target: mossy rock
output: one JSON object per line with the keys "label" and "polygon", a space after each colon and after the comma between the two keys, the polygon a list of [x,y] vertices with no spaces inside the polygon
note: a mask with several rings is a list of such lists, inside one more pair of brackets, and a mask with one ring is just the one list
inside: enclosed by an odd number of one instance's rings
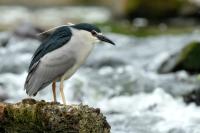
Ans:
{"label": "mossy rock", "polygon": [[185,70],[192,73],[199,73],[200,71],[200,42],[191,42],[191,43],[184,47],[180,54],[179,55],[176,66],[174,68],[172,71],[183,70]]}
{"label": "mossy rock", "polygon": [[157,70],[158,73],[167,73],[174,72],[182,70],[184,70],[191,74],[196,74],[200,73],[200,42],[192,42],[188,44],[183,48],[183,49],[176,53],[169,56],[166,60],[161,63]]}
{"label": "mossy rock", "polygon": [[43,101],[36,101],[32,99],[26,99],[21,102],[14,104],[0,103],[0,127],[1,133],[58,133],[110,133],[110,127],[102,113],[100,113],[100,109],[91,108],[86,105],[64,105],[57,103],[51,103]]}

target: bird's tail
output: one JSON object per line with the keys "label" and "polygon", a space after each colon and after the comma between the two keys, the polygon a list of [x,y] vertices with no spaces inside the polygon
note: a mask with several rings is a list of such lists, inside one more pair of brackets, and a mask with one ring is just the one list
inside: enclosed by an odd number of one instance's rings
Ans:
{"label": "bird's tail", "polygon": [[35,96],[37,93],[38,88],[36,86],[36,82],[37,82],[33,75],[32,74],[28,74],[28,75],[25,82],[24,86],[24,90],[25,89],[27,94],[30,96]]}
{"label": "bird's tail", "polygon": [[37,66],[38,68],[39,62],[38,62],[34,64],[29,71],[24,85],[24,89],[25,89],[27,94],[30,96],[35,96],[37,93],[40,87],[38,83],[38,79],[36,77],[35,73]]}

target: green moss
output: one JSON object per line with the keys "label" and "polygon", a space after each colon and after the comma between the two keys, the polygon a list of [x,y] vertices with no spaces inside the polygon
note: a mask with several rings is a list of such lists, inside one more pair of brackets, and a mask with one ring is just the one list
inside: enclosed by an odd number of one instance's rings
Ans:
{"label": "green moss", "polygon": [[[23,132],[23,129],[26,132],[30,132],[30,133],[34,131],[42,131],[41,126],[40,120],[38,116],[38,111],[40,107],[40,104],[21,103],[18,103],[14,106],[12,105],[8,105],[6,108],[5,112],[6,122],[7,120],[6,124],[7,128],[6,131],[10,132],[11,131],[19,132]],[[37,123],[37,125],[33,124],[36,123]],[[15,129],[12,128],[14,127]]]}
{"label": "green moss", "polygon": [[2,122],[0,128],[6,132],[7,133],[36,133],[34,132],[41,133],[77,133],[109,133],[110,131],[110,127],[108,123],[106,121],[105,117],[101,114],[99,109],[90,108],[90,107],[82,105],[71,105],[67,106],[59,104],[60,103],[49,103],[42,101],[39,102],[32,99],[26,99],[19,103],[15,104],[10,104],[6,106],[5,113],[5,119],[3,123]]}
{"label": "green moss", "polygon": [[183,49],[180,55],[177,65],[175,69],[177,70],[178,69],[182,69],[187,70],[191,72],[200,72],[200,60],[199,62],[200,56],[200,42],[192,42],[189,44],[184,48]]}
{"label": "green moss", "polygon": [[109,133],[109,131],[104,128],[100,128],[105,125],[109,126],[108,125],[108,124],[103,121],[102,122],[102,117],[105,121],[105,116],[104,118],[102,114],[100,114],[100,110],[99,109],[93,110],[88,110],[88,106],[79,106],[83,109],[79,109],[80,111],[79,113],[84,115],[80,115],[81,119],[79,123],[80,124],[80,128],[79,132],[82,133],[88,133],[92,132],[99,133]]}

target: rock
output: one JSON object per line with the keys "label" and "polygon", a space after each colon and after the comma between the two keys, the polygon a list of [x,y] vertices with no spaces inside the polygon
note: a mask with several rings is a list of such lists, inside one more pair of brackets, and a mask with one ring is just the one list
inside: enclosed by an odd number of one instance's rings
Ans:
{"label": "rock", "polygon": [[178,70],[182,69],[186,70],[190,72],[200,72],[200,60],[199,62],[200,56],[200,42],[192,42],[186,46],[181,52],[177,61],[177,63],[173,70],[175,71]]}
{"label": "rock", "polygon": [[91,108],[86,105],[64,105],[57,103],[53,103],[42,101],[36,101],[33,99],[25,99],[21,102],[14,104],[0,103],[0,130],[3,132],[14,132],[27,133],[44,132],[53,133],[57,132],[62,133],[67,133],[71,132],[76,133],[110,133],[110,127],[102,113],[100,113],[100,109]]}
{"label": "rock", "polygon": [[6,47],[8,43],[9,39],[11,35],[9,32],[0,32],[0,49],[2,47]]}
{"label": "rock", "polygon": [[160,73],[164,73],[175,72],[181,70],[185,70],[190,73],[192,74],[195,73],[199,73],[200,71],[200,60],[199,62],[200,56],[200,42],[192,42],[187,45],[179,52],[171,56],[160,65],[160,68],[158,68],[158,72]]}
{"label": "rock", "polygon": [[193,73],[200,72],[200,60],[199,62],[200,56],[200,42],[192,42],[185,47],[183,49],[179,55],[177,61],[177,63],[172,71],[183,70],[187,70],[189,72]]}
{"label": "rock", "polygon": [[183,95],[184,102],[188,104],[190,103],[194,103],[199,106],[200,106],[200,89],[195,89],[197,90],[194,90],[187,94]]}
{"label": "rock", "polygon": [[177,62],[178,57],[178,53],[174,53],[176,54],[167,55],[169,56],[161,63],[159,67],[157,67],[157,71],[160,73],[168,73],[173,69]]}

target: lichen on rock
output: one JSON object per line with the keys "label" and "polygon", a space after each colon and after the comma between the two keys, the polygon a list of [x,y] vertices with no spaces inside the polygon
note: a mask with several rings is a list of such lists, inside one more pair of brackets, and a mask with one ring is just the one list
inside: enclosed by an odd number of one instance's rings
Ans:
{"label": "lichen on rock", "polygon": [[36,133],[34,132],[41,133],[46,133],[44,132],[53,133],[110,133],[110,127],[102,113],[100,113],[100,109],[91,108],[86,105],[64,105],[57,103],[53,103],[42,101],[36,101],[32,99],[25,99],[21,102],[14,104],[0,103],[0,128],[1,132],[10,133]]}

